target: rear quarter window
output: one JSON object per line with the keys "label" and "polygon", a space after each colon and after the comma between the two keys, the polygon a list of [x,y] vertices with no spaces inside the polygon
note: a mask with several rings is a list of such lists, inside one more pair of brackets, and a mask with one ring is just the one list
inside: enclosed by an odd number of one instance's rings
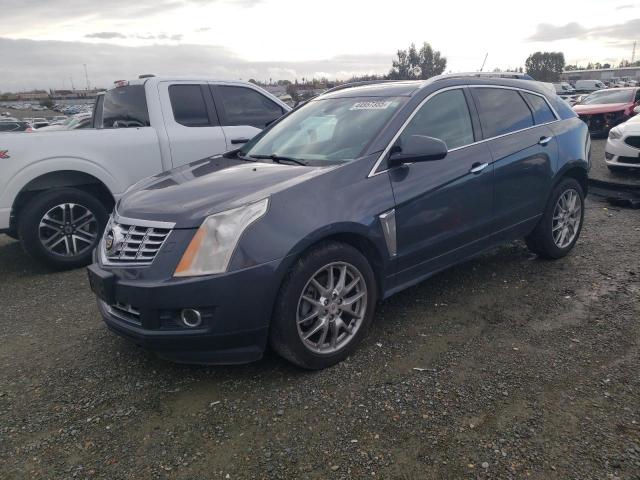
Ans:
{"label": "rear quarter window", "polygon": [[529,93],[523,92],[523,96],[525,97],[529,104],[533,113],[534,119],[536,124],[541,124],[551,122],[556,119],[551,109],[545,99],[538,95],[533,94]]}

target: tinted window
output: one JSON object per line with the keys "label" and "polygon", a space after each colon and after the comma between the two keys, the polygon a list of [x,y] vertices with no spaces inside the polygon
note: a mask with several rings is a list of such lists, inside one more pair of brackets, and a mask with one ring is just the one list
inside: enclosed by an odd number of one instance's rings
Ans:
{"label": "tinted window", "polygon": [[202,91],[200,85],[173,85],[169,87],[169,95],[175,121],[183,125],[190,127],[197,127],[210,126],[210,121]]}
{"label": "tinted window", "polygon": [[259,128],[263,128],[283,114],[282,108],[263,95],[252,89],[243,87],[223,86],[218,87],[222,102],[226,118],[225,125],[250,125]]}
{"label": "tinted window", "polygon": [[130,86],[120,87],[109,90],[104,94],[104,99],[102,103],[102,120],[99,126],[103,128],[117,128],[144,127],[150,125],[144,86],[142,85],[132,85]]}
{"label": "tinted window", "polygon": [[540,96],[523,92],[523,94],[529,103],[532,108],[535,122],[536,124],[540,124],[550,122],[555,120],[555,117],[552,111],[546,101]]}
{"label": "tinted window", "polygon": [[516,90],[489,88],[476,88],[474,94],[478,104],[478,108],[485,138],[493,137],[533,126],[533,118],[530,110],[524,100]]}
{"label": "tinted window", "polygon": [[438,94],[425,103],[411,120],[401,135],[400,140],[402,145],[402,139],[412,135],[423,135],[437,138],[445,142],[448,148],[451,149],[470,144],[474,142],[473,130],[470,115],[463,91],[456,89]]}
{"label": "tinted window", "polygon": [[1,122],[0,123],[0,132],[16,131],[19,130],[19,126],[17,123]]}

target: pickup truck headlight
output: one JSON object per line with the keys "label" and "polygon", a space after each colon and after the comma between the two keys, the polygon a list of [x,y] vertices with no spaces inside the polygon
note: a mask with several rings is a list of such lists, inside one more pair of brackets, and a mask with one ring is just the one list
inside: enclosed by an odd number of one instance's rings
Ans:
{"label": "pickup truck headlight", "polygon": [[614,140],[619,139],[622,137],[622,133],[620,129],[618,128],[614,128],[609,131],[609,139],[610,139]]}
{"label": "pickup truck headlight", "polygon": [[265,214],[268,206],[268,198],[263,200],[237,208],[214,214],[206,218],[192,239],[174,273],[174,277],[184,277],[223,273],[227,271],[228,265],[240,238],[246,228]]}

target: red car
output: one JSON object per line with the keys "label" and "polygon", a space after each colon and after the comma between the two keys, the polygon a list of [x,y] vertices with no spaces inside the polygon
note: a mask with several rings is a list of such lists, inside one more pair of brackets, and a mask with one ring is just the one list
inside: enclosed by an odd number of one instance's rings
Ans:
{"label": "red car", "polygon": [[579,116],[588,126],[590,133],[596,135],[607,135],[610,129],[627,120],[634,115],[634,108],[640,104],[640,88],[630,87],[632,88],[620,88],[601,90],[592,93],[586,97],[579,103],[573,106],[574,110]]}

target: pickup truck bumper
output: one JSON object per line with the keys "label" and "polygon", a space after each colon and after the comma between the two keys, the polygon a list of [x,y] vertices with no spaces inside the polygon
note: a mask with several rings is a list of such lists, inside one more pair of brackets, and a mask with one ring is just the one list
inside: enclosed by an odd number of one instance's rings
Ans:
{"label": "pickup truck bumper", "polygon": [[[251,362],[261,358],[266,345],[273,302],[278,289],[278,282],[273,280],[281,261],[275,261],[240,271],[214,276],[206,276],[182,280],[166,280],[154,281],[124,278],[95,263],[87,268],[92,291],[97,295],[99,310],[107,327],[115,333],[146,349],[153,351],[162,358],[179,363],[214,364],[234,364]],[[188,327],[182,320],[183,309],[197,309],[202,321],[199,326]]]}

